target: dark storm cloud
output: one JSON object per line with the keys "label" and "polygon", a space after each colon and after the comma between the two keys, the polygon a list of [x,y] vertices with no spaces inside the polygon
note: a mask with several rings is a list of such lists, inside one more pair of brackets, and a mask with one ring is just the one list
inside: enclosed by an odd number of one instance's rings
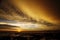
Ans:
{"label": "dark storm cloud", "polygon": [[[24,17],[28,15],[24,15],[21,11],[18,11],[19,10],[7,2],[5,1],[2,1],[0,2],[0,17],[5,18],[7,19],[8,18],[9,21],[9,18],[13,19],[16,18],[16,16],[19,16],[23,18]],[[16,15],[15,14],[16,14]],[[15,16],[14,16],[15,15]],[[13,18],[12,18],[13,17]]]}
{"label": "dark storm cloud", "polygon": [[0,29],[12,29],[10,28],[15,27],[17,26],[13,26],[5,24],[0,24]]}

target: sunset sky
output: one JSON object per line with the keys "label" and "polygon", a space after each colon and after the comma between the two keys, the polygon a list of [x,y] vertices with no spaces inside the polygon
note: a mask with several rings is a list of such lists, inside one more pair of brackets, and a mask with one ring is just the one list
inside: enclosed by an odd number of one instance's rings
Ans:
{"label": "sunset sky", "polygon": [[[56,30],[60,28],[60,12],[59,8],[60,8],[59,6],[59,4],[60,6],[59,1],[41,1],[35,0],[37,1],[31,0],[33,1],[27,0],[28,1],[24,0],[25,1],[21,0],[12,0],[6,1],[2,0],[1,2],[0,0],[0,24],[7,24],[8,25],[20,27],[20,28],[28,30],[38,30],[36,29],[41,30],[53,30],[53,29]],[[46,25],[50,25],[50,26],[48,26]],[[55,25],[53,26],[51,26],[51,25]],[[39,25],[39,23],[40,23],[40,24]],[[41,25],[41,23],[42,23],[42,24]],[[33,25],[33,26],[32,27],[32,25]],[[26,28],[26,26],[27,26],[27,27]],[[7,28],[7,27],[6,26],[6,28]],[[56,29],[54,29],[54,28],[55,28]]]}

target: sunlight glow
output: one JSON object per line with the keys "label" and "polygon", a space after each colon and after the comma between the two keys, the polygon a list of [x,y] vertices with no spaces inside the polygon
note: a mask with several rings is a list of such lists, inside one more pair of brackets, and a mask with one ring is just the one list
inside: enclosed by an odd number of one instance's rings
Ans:
{"label": "sunlight glow", "polygon": [[7,24],[10,25],[21,27],[19,28],[24,29],[32,30],[40,28],[38,26],[40,25],[31,23],[27,23],[21,22],[23,23],[18,23],[12,24],[13,23],[9,24],[11,23]]}

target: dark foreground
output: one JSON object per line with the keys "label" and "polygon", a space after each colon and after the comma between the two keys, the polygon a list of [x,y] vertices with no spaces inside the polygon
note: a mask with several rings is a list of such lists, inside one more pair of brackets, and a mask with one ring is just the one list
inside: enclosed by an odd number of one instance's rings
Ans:
{"label": "dark foreground", "polygon": [[19,33],[15,32],[2,32],[1,30],[0,35],[0,40],[60,40],[60,31],[59,30],[57,31],[40,31],[36,32],[38,31],[34,32],[17,32]]}

